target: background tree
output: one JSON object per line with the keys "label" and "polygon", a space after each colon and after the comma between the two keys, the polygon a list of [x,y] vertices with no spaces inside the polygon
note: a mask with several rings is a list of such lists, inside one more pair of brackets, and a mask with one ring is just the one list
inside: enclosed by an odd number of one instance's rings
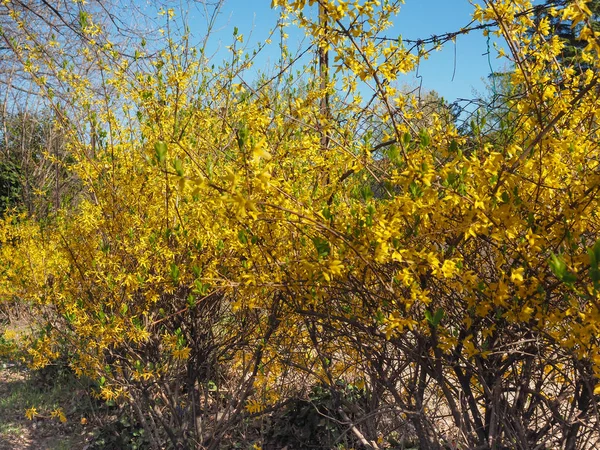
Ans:
{"label": "background tree", "polygon": [[[558,37],[564,46],[562,52],[557,57],[565,67],[572,67],[581,72],[594,66],[589,61],[585,60],[583,50],[587,44],[586,41],[579,38],[582,25],[573,26],[572,22],[561,17],[562,10],[567,7],[571,7],[577,3],[582,4],[573,0],[546,0],[543,6],[538,8],[539,12],[535,15],[537,24],[543,23],[550,26],[550,34]],[[585,1],[585,7],[589,9],[590,16],[587,18],[589,29],[595,32],[600,31],[600,1],[596,0]]]}
{"label": "background tree", "polygon": [[12,177],[10,186],[11,198],[10,204],[40,218],[46,217],[50,211],[55,211],[66,204],[71,204],[78,190],[78,183],[69,171],[69,164],[72,160],[66,151],[64,135],[50,113],[34,113],[27,110],[23,112],[6,116],[2,122],[3,138],[0,144],[0,154],[7,168],[12,168],[6,175]]}

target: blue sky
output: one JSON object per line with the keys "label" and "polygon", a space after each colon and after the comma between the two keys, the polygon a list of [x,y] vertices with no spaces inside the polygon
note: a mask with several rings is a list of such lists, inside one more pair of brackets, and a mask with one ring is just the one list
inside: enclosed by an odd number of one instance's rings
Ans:
{"label": "blue sky", "polygon": [[[490,72],[490,63],[493,70],[502,70],[507,66],[505,61],[496,59],[496,51],[479,30],[466,35],[457,36],[456,43],[447,43],[441,51],[433,53],[428,60],[422,62],[419,68],[419,74],[422,78],[407,76],[403,81],[409,87],[416,87],[421,83],[424,90],[435,90],[447,100],[451,102],[458,98],[472,98],[485,90],[484,80]],[[406,0],[393,28],[389,32],[388,36],[393,37],[400,35],[405,39],[421,39],[458,30],[469,24],[474,7],[468,0]],[[217,61],[227,53],[223,48],[231,43],[234,26],[245,36],[250,50],[259,42],[265,40],[269,31],[277,22],[278,12],[270,9],[270,0],[225,0],[224,6],[219,16],[209,48],[216,52]],[[206,31],[205,21],[200,11],[191,11],[189,18],[192,31],[198,40]],[[256,61],[257,68],[267,68],[269,64],[278,58],[278,48],[275,44],[265,50]],[[290,30],[290,47],[301,40],[302,32]],[[487,56],[488,47],[492,54]]]}

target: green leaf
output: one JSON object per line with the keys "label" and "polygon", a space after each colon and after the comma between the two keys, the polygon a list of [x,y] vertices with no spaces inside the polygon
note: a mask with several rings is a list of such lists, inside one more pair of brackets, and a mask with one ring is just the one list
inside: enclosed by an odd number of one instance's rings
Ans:
{"label": "green leaf", "polygon": [[430,137],[426,130],[421,130],[419,134],[420,139],[420,143],[421,147],[426,147],[430,145]]}
{"label": "green leaf", "polygon": [[369,200],[373,197],[373,193],[370,186],[369,185],[365,185],[360,187],[360,195],[363,200],[365,202]]}
{"label": "green leaf", "polygon": [[174,283],[177,283],[179,281],[180,271],[176,264],[172,263],[171,262],[170,269],[170,274],[172,279]]}
{"label": "green leaf", "polygon": [[433,317],[430,311],[426,309],[424,314],[427,321],[431,324],[433,319]]}
{"label": "green leaf", "polygon": [[331,250],[330,243],[329,245],[328,241],[320,237],[313,237],[312,241],[317,251],[320,258],[323,257],[323,258],[328,256]]}
{"label": "green leaf", "polygon": [[154,144],[155,154],[156,159],[159,163],[163,163],[165,161],[167,152],[167,144],[163,141],[158,141]]}
{"label": "green leaf", "polygon": [[411,193],[412,199],[420,198],[422,196],[423,192],[422,190],[414,180],[409,186],[409,192]]}
{"label": "green leaf", "polygon": [[550,268],[556,277],[561,281],[565,275],[566,271],[566,264],[562,258],[558,256],[553,253],[549,262]]}
{"label": "green leaf", "polygon": [[574,273],[568,272],[567,272],[563,278],[562,280],[564,283],[569,285],[577,281],[577,277]]}
{"label": "green leaf", "polygon": [[434,314],[432,323],[434,327],[437,327],[439,325],[445,314],[445,310],[444,312],[443,308],[438,308]]}
{"label": "green leaf", "polygon": [[592,248],[588,249],[588,253],[590,258],[590,265],[589,274],[594,286],[595,291],[600,291],[600,266],[599,268],[600,260],[600,240],[598,240]]}
{"label": "green leaf", "polygon": [[79,24],[81,29],[86,29],[89,24],[88,19],[89,15],[85,12],[84,11],[80,11],[79,14]]}
{"label": "green leaf", "polygon": [[376,211],[375,207],[371,204],[369,204],[366,209],[367,214],[366,214],[365,218],[365,222],[368,227],[369,227],[373,226],[374,220],[374,216]]}
{"label": "green leaf", "polygon": [[205,296],[208,292],[211,286],[207,284],[203,284],[200,280],[195,280],[193,292],[202,296]]}
{"label": "green leaf", "polygon": [[202,271],[201,268],[196,265],[193,265],[192,267],[192,271],[194,275],[196,278],[200,277]]}
{"label": "green leaf", "polygon": [[[76,317],[77,316],[73,313],[65,313],[64,315],[67,320],[69,323],[73,323]],[[2,339],[0,336],[0,340]]]}
{"label": "green leaf", "polygon": [[442,308],[438,308],[434,314],[430,313],[432,312],[428,310],[425,311],[425,317],[426,319],[434,328],[438,326],[443,318],[445,314],[445,312]]}
{"label": "green leaf", "polygon": [[452,140],[450,144],[449,151],[453,153],[456,153],[458,150],[459,149],[458,144],[456,141],[457,140]]}
{"label": "green leaf", "polygon": [[388,157],[392,162],[397,163],[400,161],[400,152],[398,146],[395,145],[391,145],[387,150],[386,152]]}
{"label": "green leaf", "polygon": [[182,176],[184,175],[183,166],[183,162],[178,158],[176,158],[172,163],[175,170],[178,176]]}
{"label": "green leaf", "polygon": [[568,270],[566,264],[562,258],[562,257],[552,254],[549,264],[552,271],[558,279],[566,284],[572,284],[577,280],[577,276],[569,271]]}
{"label": "green leaf", "polygon": [[187,298],[187,303],[190,308],[194,308],[196,304],[196,300],[194,296],[191,293]]}
{"label": "green leaf", "polygon": [[133,317],[135,318],[132,318],[132,322],[136,329],[141,330],[143,329],[143,324],[141,320],[137,317]]}
{"label": "green leaf", "polygon": [[452,187],[454,187],[460,179],[460,174],[459,174],[455,172],[449,172],[447,176],[446,182],[447,186]]}
{"label": "green leaf", "polygon": [[245,147],[248,139],[249,133],[249,132],[248,128],[246,124],[243,124],[237,131],[237,138],[238,146],[240,150],[244,150]]}

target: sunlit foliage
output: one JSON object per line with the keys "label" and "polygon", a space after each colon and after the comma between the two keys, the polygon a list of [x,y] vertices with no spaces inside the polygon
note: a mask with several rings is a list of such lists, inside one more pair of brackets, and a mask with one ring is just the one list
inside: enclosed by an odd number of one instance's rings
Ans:
{"label": "sunlit foliage", "polygon": [[[399,10],[400,1],[274,1],[286,20],[300,25],[332,58],[329,72],[310,69],[296,81],[279,74],[285,88],[247,83],[241,75],[249,63],[241,55],[242,35],[235,35],[231,61],[213,69],[182,35],[176,39],[166,31],[167,48],[130,59],[89,43],[81,52],[101,68],[102,91],[89,87],[96,84],[61,69],[58,62],[25,45],[14,49],[43,88],[42,70],[56,70],[78,108],[60,119],[65,123],[93,116],[94,140],[77,126],[63,127],[73,160],[68,167],[85,189],[79,201],[40,224],[35,217],[6,216],[0,229],[0,300],[25,302],[41,320],[39,333],[24,344],[31,366],[40,367],[65,354],[74,372],[97,380],[99,398],[129,404],[157,449],[164,442],[216,449],[224,439],[240,438],[239,419],[261,417],[293,397],[308,395],[309,386],[325,386],[333,393],[339,417],[359,443],[375,448],[405,422],[423,450],[441,448],[442,433],[453,432],[463,448],[583,448],[598,442],[600,245],[598,241],[600,168],[596,113],[598,109],[598,35],[591,29],[586,2],[574,1],[549,13],[578,25],[587,71],[577,71],[558,62],[563,43],[544,26],[537,25],[530,1],[496,0],[474,7],[475,20],[496,23],[515,70],[508,77],[520,94],[508,101],[513,121],[509,134],[491,140],[475,125],[466,137],[443,109],[424,120],[416,97],[394,88],[398,74],[414,70],[421,55],[397,40],[380,39]],[[348,386],[360,390],[368,401],[351,405]],[[91,15],[81,33],[98,34]],[[166,25],[176,19],[165,10]],[[47,97],[58,110],[62,101]]]}

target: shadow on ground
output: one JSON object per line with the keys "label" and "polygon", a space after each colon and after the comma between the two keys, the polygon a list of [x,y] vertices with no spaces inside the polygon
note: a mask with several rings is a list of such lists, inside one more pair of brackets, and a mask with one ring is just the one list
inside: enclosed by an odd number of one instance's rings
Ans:
{"label": "shadow on ground", "polygon": [[[69,418],[70,405],[76,399],[77,393],[71,386],[63,386],[59,385],[50,387],[39,386],[32,382],[26,369],[15,366],[5,368],[0,361],[0,450],[82,450],[86,447],[84,429],[77,423],[81,418],[73,417],[65,423],[60,423],[57,419],[50,417],[50,411],[61,406]],[[25,416],[25,411],[34,405],[41,416],[29,421]]]}

